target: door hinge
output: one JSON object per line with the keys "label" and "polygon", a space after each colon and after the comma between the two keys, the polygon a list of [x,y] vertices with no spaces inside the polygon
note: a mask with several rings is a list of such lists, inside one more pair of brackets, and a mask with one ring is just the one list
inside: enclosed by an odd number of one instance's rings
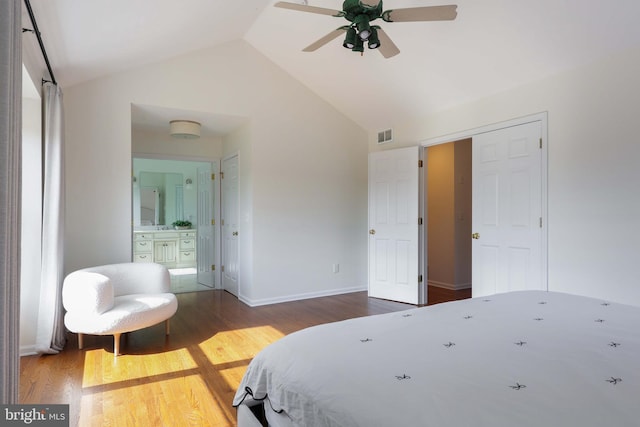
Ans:
{"label": "door hinge", "polygon": [[542,217],[539,217],[539,227],[542,228],[543,226],[543,222]]}
{"label": "door hinge", "polygon": [[221,222],[221,226],[224,226],[225,222],[224,224],[224,219],[222,219]]}
{"label": "door hinge", "polygon": [[420,217],[418,219],[418,225],[423,225],[423,219],[424,218]]}
{"label": "door hinge", "polygon": [[215,219],[212,219],[211,221],[211,225],[215,225]]}
{"label": "door hinge", "polygon": [[215,173],[212,173],[211,176],[211,180],[215,180]]}
{"label": "door hinge", "polygon": [[215,271],[216,268],[215,265],[212,264],[211,267],[211,271]]}
{"label": "door hinge", "polygon": [[539,148],[542,149],[542,138],[540,138],[539,141]]}
{"label": "door hinge", "polygon": [[421,168],[423,167],[423,160],[418,160],[418,167]]}
{"label": "door hinge", "polygon": [[418,277],[418,283],[422,283],[423,281],[423,276],[421,273]]}
{"label": "door hinge", "polygon": [[224,179],[224,172],[220,172],[219,175],[220,173],[220,179]]}
{"label": "door hinge", "polygon": [[224,272],[225,268],[223,264],[221,267],[221,272]]}

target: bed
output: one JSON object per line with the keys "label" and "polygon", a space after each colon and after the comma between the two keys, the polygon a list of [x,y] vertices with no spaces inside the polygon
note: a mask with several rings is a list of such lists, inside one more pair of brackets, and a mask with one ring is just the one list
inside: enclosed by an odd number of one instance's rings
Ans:
{"label": "bed", "polygon": [[232,403],[238,408],[238,427],[268,425],[276,427],[306,426],[365,427],[378,426],[595,426],[640,426],[640,307],[567,294],[537,291],[521,291],[459,301],[316,326],[293,333],[266,347],[250,363]]}

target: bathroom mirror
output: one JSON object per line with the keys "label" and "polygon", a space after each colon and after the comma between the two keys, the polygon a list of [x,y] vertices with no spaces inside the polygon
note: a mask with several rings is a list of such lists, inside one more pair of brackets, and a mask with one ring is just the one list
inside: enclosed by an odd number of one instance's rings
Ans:
{"label": "bathroom mirror", "polygon": [[186,220],[191,222],[194,230],[197,226],[198,198],[198,171],[211,171],[211,163],[187,160],[148,158],[134,156],[132,167],[132,220],[134,227],[134,231],[154,230],[168,228],[172,228],[172,223],[177,220]]}
{"label": "bathroom mirror", "polygon": [[[134,225],[139,226],[170,226],[174,221],[184,219],[183,174],[179,173],[156,172],[140,171],[137,178],[137,192],[134,184],[134,205],[138,205],[138,209],[134,218]],[[138,203],[135,202],[137,198]]]}

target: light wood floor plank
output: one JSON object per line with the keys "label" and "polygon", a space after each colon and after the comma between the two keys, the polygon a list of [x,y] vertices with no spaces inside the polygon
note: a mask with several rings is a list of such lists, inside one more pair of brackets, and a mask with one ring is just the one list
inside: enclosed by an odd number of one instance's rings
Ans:
{"label": "light wood floor plank", "polygon": [[[239,383],[249,362],[261,349],[285,335],[309,326],[352,318],[414,308],[405,304],[368,298],[364,292],[251,308],[223,290],[178,294],[179,308],[171,323],[171,336],[165,336],[164,323],[122,336],[121,355],[113,359],[113,337],[84,336],[84,350],[78,350],[76,336],[70,333],[65,348],[59,355],[21,357],[20,404],[70,404],[70,426],[235,426],[236,412],[231,403]],[[429,289],[430,303],[467,297],[471,293]]]}

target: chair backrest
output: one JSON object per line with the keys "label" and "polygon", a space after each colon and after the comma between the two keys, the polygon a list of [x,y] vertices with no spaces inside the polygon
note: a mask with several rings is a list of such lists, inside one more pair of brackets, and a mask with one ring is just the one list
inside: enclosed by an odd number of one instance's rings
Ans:
{"label": "chair backrest", "polygon": [[162,265],[154,263],[119,263],[86,268],[79,271],[85,271],[99,273],[109,278],[114,288],[114,296],[150,293],[163,293],[170,292],[170,277],[168,269]]}

